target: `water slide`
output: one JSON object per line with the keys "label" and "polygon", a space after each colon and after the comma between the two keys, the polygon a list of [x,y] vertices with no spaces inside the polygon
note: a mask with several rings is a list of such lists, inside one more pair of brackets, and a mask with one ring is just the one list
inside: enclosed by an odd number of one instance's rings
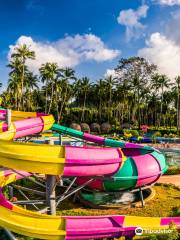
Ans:
{"label": "water slide", "polygon": [[[18,119],[28,118],[28,119],[17,121],[17,116],[15,116],[16,121],[8,129],[5,122],[0,122],[0,165],[12,169],[16,169],[16,172],[5,168],[0,169],[0,226],[8,229],[14,232],[28,236],[44,239],[64,239],[68,240],[75,239],[90,239],[94,238],[98,239],[108,237],[133,236],[135,228],[140,226],[145,229],[146,228],[153,229],[151,228],[166,229],[172,221],[180,228],[180,218],[154,218],[136,217],[116,215],[114,216],[101,216],[97,217],[91,216],[84,217],[56,216],[57,217],[37,213],[26,210],[19,207],[6,200],[3,194],[3,188],[9,184],[24,177],[30,176],[31,172],[56,175],[84,177],[103,176],[112,176],[118,172],[126,163],[123,150],[119,148],[69,147],[60,146],[40,145],[8,141],[7,140],[19,138],[28,135],[40,132],[51,128],[54,122],[52,116],[32,115],[25,114],[25,118],[18,112]],[[4,120],[4,114],[1,119]],[[137,151],[133,158],[137,155]],[[157,173],[159,177],[160,172]]]}
{"label": "water slide", "polygon": [[[156,182],[160,177],[167,169],[167,166],[164,155],[159,151],[153,148],[148,146],[144,146],[139,144],[127,143],[90,134],[79,131],[66,127],[54,123],[51,129],[54,131],[85,140],[91,142],[95,143],[101,146],[119,148],[121,149],[126,158],[126,160],[122,166],[110,179],[100,179],[93,181],[91,184],[87,185],[93,189],[97,189],[101,191],[115,191],[132,189],[150,185]],[[77,183],[82,184],[85,180],[78,177]]]}

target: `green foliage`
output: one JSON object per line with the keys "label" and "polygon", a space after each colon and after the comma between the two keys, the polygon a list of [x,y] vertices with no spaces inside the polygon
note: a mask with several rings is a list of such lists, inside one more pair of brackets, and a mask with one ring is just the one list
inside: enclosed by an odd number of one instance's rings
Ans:
{"label": "green foliage", "polygon": [[169,167],[165,174],[166,175],[173,175],[180,174],[180,167],[178,166],[171,166],[173,167]]}
{"label": "green foliage", "polygon": [[123,130],[124,134],[127,135],[129,134],[133,137],[139,137],[139,131],[137,130],[132,130],[127,129]]}
{"label": "green foliage", "polygon": [[157,132],[154,132],[153,136],[154,138],[159,137],[161,137],[161,132],[159,131],[155,131]]}
{"label": "green foliage", "polygon": [[172,210],[172,212],[171,216],[176,217],[180,217],[180,206],[176,206],[178,207],[174,207]]}
{"label": "green foliage", "polygon": [[[175,83],[169,86],[169,79],[164,75],[158,74],[156,66],[149,63],[146,59],[138,57],[132,57],[125,59],[121,59],[115,69],[116,77],[109,76],[94,83],[86,77],[78,79],[73,69],[69,68],[59,68],[58,63],[50,62],[44,63],[39,70],[39,74],[37,75],[30,71],[26,63],[28,59],[35,60],[35,53],[27,45],[17,46],[8,65],[10,70],[7,90],[1,94],[2,103],[2,107],[26,111],[36,111],[52,113],[58,122],[69,125],[73,122],[79,123],[84,122],[90,124],[94,122],[100,124],[107,122],[114,126],[112,130],[118,133],[122,124],[127,122],[138,128],[143,124],[151,126],[151,130],[158,130],[163,137],[165,133],[170,137],[174,136],[169,134],[177,134],[178,120],[177,111],[179,108],[179,78],[177,77]],[[131,132],[133,137],[138,135]],[[43,84],[39,84],[39,79]],[[143,134],[139,133],[138,136]]]}

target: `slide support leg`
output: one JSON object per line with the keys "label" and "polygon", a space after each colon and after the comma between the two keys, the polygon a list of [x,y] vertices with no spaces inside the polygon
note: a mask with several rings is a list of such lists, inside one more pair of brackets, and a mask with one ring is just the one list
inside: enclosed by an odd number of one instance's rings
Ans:
{"label": "slide support leg", "polygon": [[140,197],[141,201],[142,207],[143,208],[145,204],[144,202],[143,193],[141,188],[139,188]]}
{"label": "slide support leg", "polygon": [[52,215],[56,215],[56,196],[55,191],[56,181],[56,177],[51,175],[47,175],[46,184],[46,197],[47,203],[49,208],[48,213]]}

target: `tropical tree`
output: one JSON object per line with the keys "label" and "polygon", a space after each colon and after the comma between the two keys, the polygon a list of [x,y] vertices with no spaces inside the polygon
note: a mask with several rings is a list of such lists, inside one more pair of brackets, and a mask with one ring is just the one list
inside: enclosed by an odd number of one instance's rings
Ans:
{"label": "tropical tree", "polygon": [[109,122],[112,112],[112,93],[115,88],[115,87],[117,83],[116,77],[112,75],[110,75],[106,77],[104,81],[105,81],[106,87],[108,98],[108,122]]}
{"label": "tropical tree", "polygon": [[81,118],[81,122],[85,121],[84,120],[84,113],[86,106],[86,104],[87,96],[90,91],[91,86],[90,79],[86,78],[88,77],[82,77],[84,78],[80,79],[79,89],[81,94],[83,97],[83,105]]}
{"label": "tropical tree", "polygon": [[60,104],[59,120],[60,118],[61,120],[63,110],[66,103],[68,103],[68,90],[71,91],[72,89],[71,83],[72,84],[75,80],[76,82],[75,71],[71,68],[64,68],[66,69],[61,69],[59,73],[60,82],[61,86],[64,86],[60,89],[62,89],[62,98]]}
{"label": "tropical tree", "polygon": [[173,87],[173,91],[175,92],[176,100],[176,115],[177,113],[176,120],[177,131],[179,134],[180,122],[180,76],[177,76],[175,79],[175,83]]}
{"label": "tropical tree", "polygon": [[156,66],[155,65],[150,63],[143,58],[137,57],[131,57],[127,59],[122,58],[119,62],[118,66],[115,68],[116,78],[120,81],[122,81],[122,79],[126,79],[130,84],[131,91],[132,89],[134,93],[134,103],[135,108],[137,103],[138,119],[138,123],[139,129],[141,124],[140,105],[140,99],[142,91],[143,93],[144,88],[147,88],[151,79],[152,76],[156,70]]}
{"label": "tropical tree", "polygon": [[162,118],[163,102],[164,90],[169,87],[170,82],[169,78],[165,75],[164,74],[160,75],[161,74],[157,74],[153,76],[152,81],[152,87],[154,87],[156,92],[159,93],[161,99],[160,112],[160,123],[158,124],[161,124]]}
{"label": "tropical tree", "polygon": [[[39,68],[40,73],[40,77],[42,82],[45,83],[46,87],[45,88],[45,102],[46,100],[45,107],[45,113],[50,113],[52,105],[54,93],[54,85],[57,78],[60,70],[57,64],[58,63],[52,63],[48,62],[44,64],[42,64],[42,65],[40,69]],[[51,88],[50,99],[49,108],[47,107],[48,99],[48,89],[47,87],[50,83]]]}
{"label": "tropical tree", "polygon": [[30,49],[26,44],[23,44],[16,47],[15,48],[11,56],[12,59],[15,59],[15,61],[19,61],[20,74],[21,86],[21,97],[20,101],[22,105],[21,107],[23,108],[24,103],[23,99],[24,83],[25,75],[25,71],[26,65],[25,67],[26,60],[31,59],[35,59],[35,52],[31,50]]}
{"label": "tropical tree", "polygon": [[[99,121],[102,121],[102,113],[103,103],[106,98],[105,96],[106,94],[105,90],[106,86],[106,84],[104,80],[102,79],[101,79],[97,81],[94,86],[94,90],[95,94],[94,93],[95,101],[96,102],[98,103],[98,109]],[[92,88],[93,90],[93,85]]]}

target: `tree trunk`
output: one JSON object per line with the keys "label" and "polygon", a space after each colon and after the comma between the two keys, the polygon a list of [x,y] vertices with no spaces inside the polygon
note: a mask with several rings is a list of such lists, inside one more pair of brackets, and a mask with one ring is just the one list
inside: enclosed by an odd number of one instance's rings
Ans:
{"label": "tree trunk", "polygon": [[24,67],[25,63],[25,61],[23,58],[22,70],[21,83],[21,98],[20,103],[21,101],[21,107],[23,111],[24,105],[23,95],[24,85],[24,71],[25,65]]}
{"label": "tree trunk", "polygon": [[162,118],[162,114],[163,100],[163,94],[164,90],[162,85],[161,90],[162,96],[161,97],[161,101],[160,114],[160,124],[161,126]]}
{"label": "tree trunk", "polygon": [[178,82],[178,91],[177,104],[177,134],[179,135],[180,119],[180,108],[179,103],[180,99],[179,92],[179,87],[180,87]]}
{"label": "tree trunk", "polygon": [[67,85],[66,88],[64,98],[62,102],[60,110],[59,117],[61,119],[63,108],[66,100],[67,92]]}
{"label": "tree trunk", "polygon": [[52,82],[51,93],[51,98],[49,107],[48,114],[50,113],[52,105],[54,92],[54,84]]}
{"label": "tree trunk", "polygon": [[83,109],[81,117],[81,122],[84,121],[84,113],[86,104],[86,100],[87,94],[85,90],[84,100],[83,105]]}
{"label": "tree trunk", "polygon": [[47,85],[46,83],[46,88],[45,101],[45,113],[47,113],[47,94],[48,96],[47,91]]}
{"label": "tree trunk", "polygon": [[137,90],[138,96],[138,100],[137,98],[138,102],[138,127],[140,130],[141,122],[140,109],[140,98],[139,94],[140,96],[139,91],[139,86],[138,88],[138,92]]}

